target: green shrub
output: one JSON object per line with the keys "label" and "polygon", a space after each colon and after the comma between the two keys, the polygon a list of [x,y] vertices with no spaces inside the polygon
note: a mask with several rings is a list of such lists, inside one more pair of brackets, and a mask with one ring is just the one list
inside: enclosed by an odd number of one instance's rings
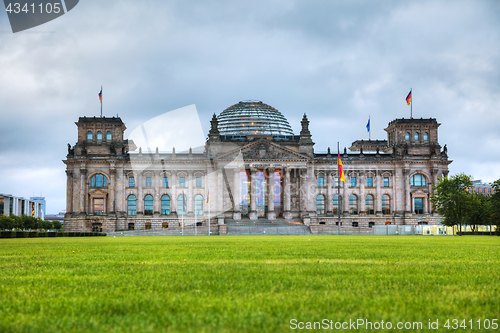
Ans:
{"label": "green shrub", "polygon": [[56,232],[55,235],[55,237],[63,237],[64,235],[64,233],[62,232]]}
{"label": "green shrub", "polygon": [[2,231],[0,234],[0,238],[16,238],[16,232],[14,231]]}
{"label": "green shrub", "polygon": [[56,237],[56,232],[49,232],[48,235],[48,237]]}
{"label": "green shrub", "polygon": [[29,232],[22,231],[18,231],[16,234],[16,238],[27,238],[29,236]]}
{"label": "green shrub", "polygon": [[77,233],[73,232],[68,232],[68,237],[75,237],[75,234]]}
{"label": "green shrub", "polygon": [[31,232],[30,232],[28,237],[31,238],[37,238],[39,233],[40,232],[33,231]]}
{"label": "green shrub", "polygon": [[48,233],[46,232],[39,232],[38,235],[38,237],[48,237]]}

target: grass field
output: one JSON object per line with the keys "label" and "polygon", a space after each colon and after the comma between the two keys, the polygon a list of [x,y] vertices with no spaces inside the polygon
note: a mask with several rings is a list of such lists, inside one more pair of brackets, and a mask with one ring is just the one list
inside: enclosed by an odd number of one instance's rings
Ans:
{"label": "grass field", "polygon": [[[452,331],[442,327],[447,319],[474,320],[473,330],[460,328],[461,332],[478,331],[477,320],[500,318],[500,237],[474,236],[461,237],[439,236],[229,236],[225,237],[117,237],[30,239],[0,239],[0,332],[261,332],[292,331],[290,321],[311,322],[326,319],[336,322],[363,319],[373,322],[422,322],[427,332],[428,320],[439,321],[439,331]],[[352,331],[365,331],[362,327]]]}

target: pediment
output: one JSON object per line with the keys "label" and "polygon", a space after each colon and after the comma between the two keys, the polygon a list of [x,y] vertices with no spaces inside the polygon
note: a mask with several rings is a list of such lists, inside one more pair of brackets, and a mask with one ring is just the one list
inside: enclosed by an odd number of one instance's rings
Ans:
{"label": "pediment", "polygon": [[259,161],[282,160],[306,161],[310,159],[292,150],[274,143],[266,139],[261,139],[229,152],[217,158],[220,160],[233,160],[237,158],[240,153],[244,161]]}
{"label": "pediment", "polygon": [[425,189],[421,188],[417,188],[417,189],[411,191],[412,194],[428,194],[428,191]]}
{"label": "pediment", "polygon": [[97,195],[107,195],[107,191],[105,191],[99,188],[92,190],[89,191],[89,194],[94,196]]}

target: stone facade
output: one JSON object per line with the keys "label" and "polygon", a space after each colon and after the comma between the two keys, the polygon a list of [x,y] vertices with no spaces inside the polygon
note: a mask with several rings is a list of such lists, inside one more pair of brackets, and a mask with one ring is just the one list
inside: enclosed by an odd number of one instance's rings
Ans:
{"label": "stone facade", "polygon": [[67,167],[67,211],[64,225],[66,231],[82,231],[101,230],[105,232],[132,229],[178,229],[183,225],[188,228],[195,226],[206,227],[209,221],[216,234],[226,234],[225,221],[286,221],[306,224],[316,231],[320,225],[334,225],[338,222],[339,204],[342,228],[365,230],[373,225],[396,224],[436,224],[440,217],[435,214],[429,200],[434,185],[438,177],[448,174],[449,161],[446,148],[442,149],[438,142],[438,122],[434,119],[395,119],[385,129],[388,135],[387,140],[355,141],[349,154],[345,148],[341,155],[346,181],[340,184],[339,200],[337,153],[315,154],[307,116],[303,116],[301,135],[219,135],[218,118],[214,115],[203,152],[158,152],[144,153],[123,137],[126,127],[120,118],[80,118],[78,122],[78,141],[73,147],[68,144]]}

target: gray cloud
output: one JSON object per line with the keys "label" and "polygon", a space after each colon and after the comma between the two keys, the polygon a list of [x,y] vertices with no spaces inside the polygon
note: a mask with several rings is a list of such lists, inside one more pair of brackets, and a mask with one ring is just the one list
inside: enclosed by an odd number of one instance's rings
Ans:
{"label": "gray cloud", "polygon": [[77,117],[99,115],[100,109],[97,94],[102,83],[104,87],[103,113],[109,116],[118,114],[127,123],[128,132],[142,123],[166,112],[195,103],[206,134],[212,115],[241,100],[257,99],[275,107],[286,116],[295,132],[299,133],[302,114],[307,112],[317,151],[323,151],[340,141],[341,147],[348,146],[354,140],[368,137],[365,127],[369,114],[372,122],[372,138],[385,138],[384,128],[395,117],[409,117],[410,111],[404,100],[409,89],[413,87],[414,117],[435,117],[440,123],[440,143],[448,144],[452,173],[465,172],[488,182],[500,178],[499,132],[500,58],[500,4],[496,1],[387,1],[380,3],[369,1],[256,1],[243,3],[231,1],[159,1],[139,2],[110,0],[103,2],[81,2],[68,14],[24,33],[10,34],[6,15],[0,14],[0,169],[5,176],[0,179],[0,191],[23,196],[42,193],[47,197],[48,211],[54,213],[65,208],[65,187],[64,160],[67,142],[75,144]]}

